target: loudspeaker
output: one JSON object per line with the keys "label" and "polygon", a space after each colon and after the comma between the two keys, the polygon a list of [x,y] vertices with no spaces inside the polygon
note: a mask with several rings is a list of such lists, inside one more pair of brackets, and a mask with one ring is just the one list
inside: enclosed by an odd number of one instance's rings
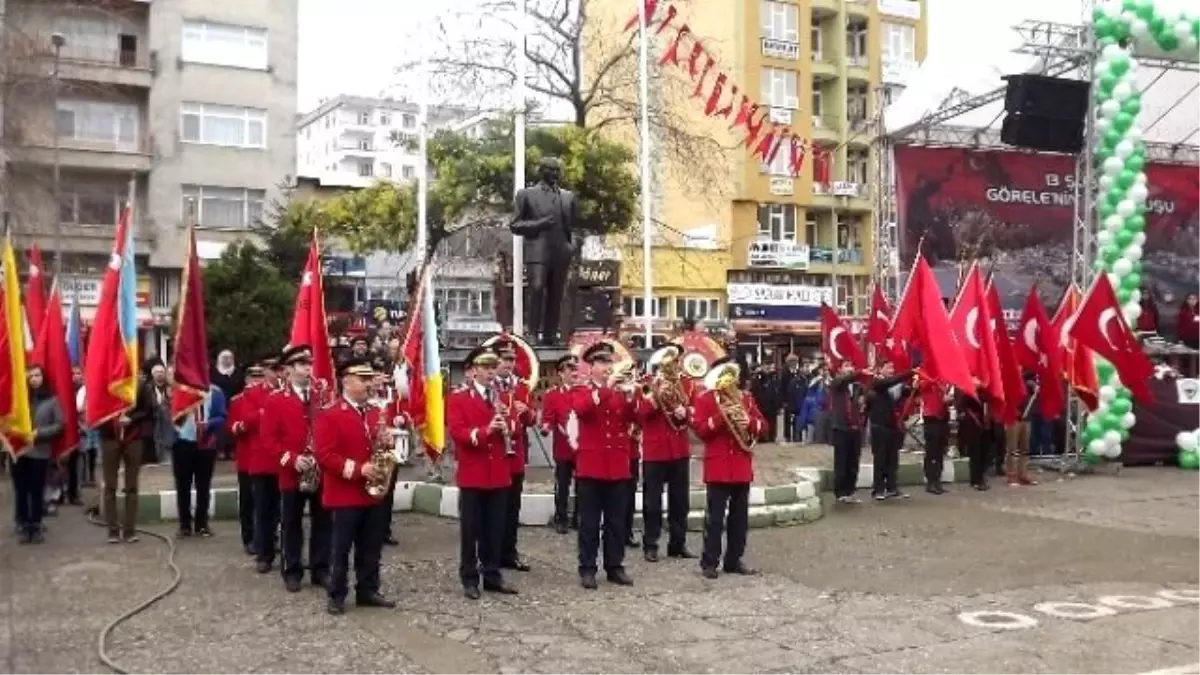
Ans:
{"label": "loudspeaker", "polygon": [[1018,113],[1041,117],[1082,121],[1088,114],[1090,84],[1086,81],[1058,78],[1034,74],[1018,74],[1003,77],[1007,82],[1005,101],[1005,111],[1009,113]]}
{"label": "loudspeaker", "polygon": [[1073,120],[1044,117],[1015,113],[1004,117],[1001,130],[1001,139],[1003,143],[1023,148],[1053,152],[1076,154],[1082,151],[1084,144],[1084,122],[1080,120]]}

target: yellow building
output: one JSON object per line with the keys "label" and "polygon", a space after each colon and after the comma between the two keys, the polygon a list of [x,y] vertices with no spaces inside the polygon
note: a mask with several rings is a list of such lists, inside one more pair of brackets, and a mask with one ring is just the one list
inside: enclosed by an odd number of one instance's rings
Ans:
{"label": "yellow building", "polygon": [[[698,170],[696,157],[679,157],[671,140],[652,138],[655,218],[666,225],[656,230],[654,295],[665,299],[670,319],[678,320],[674,298],[701,297],[718,292],[710,265],[725,259],[719,308],[746,342],[779,344],[814,343],[819,332],[816,313],[821,302],[836,299],[844,316],[864,315],[869,301],[879,166],[875,143],[883,107],[902,90],[904,78],[926,55],[927,19],[924,0],[742,0],[709,4],[658,0],[658,19],[672,3],[679,14],[670,28],[656,36],[652,52],[656,60],[674,36],[676,27],[686,22],[730,80],[760,104],[769,107],[772,121],[788,124],[822,152],[809,152],[800,176],[790,176],[783,152],[770,167],[752,159],[728,132],[729,121],[704,118],[702,98],[693,98],[686,68],[656,72],[650,102],[692,122],[699,133],[711,135],[723,168]],[[613,38],[637,9],[631,0],[606,0],[588,5],[595,55],[586,57],[584,66],[605,63],[603,46],[621,43]],[[678,247],[683,236],[699,228],[712,228],[724,257]],[[704,257],[703,273],[670,274],[671,260]],[[624,296],[641,298],[640,275],[622,273]],[[640,269],[641,249],[631,243],[622,267]],[[823,182],[813,182],[816,165],[827,166]],[[679,55],[685,63],[692,43],[684,43]],[[632,128],[626,127],[619,133],[636,143]],[[660,278],[677,285],[660,287]]]}
{"label": "yellow building", "polygon": [[730,267],[730,254],[726,248],[708,249],[680,246],[656,246],[652,247],[650,284],[653,295],[648,312],[644,296],[645,280],[644,252],[641,246],[630,244],[622,249],[621,279],[622,311],[625,318],[623,330],[634,335],[633,341],[638,342],[637,336],[643,334],[647,316],[651,319],[653,332],[665,340],[672,336],[681,321],[690,318],[701,322],[722,320],[727,312],[725,300],[726,272]]}

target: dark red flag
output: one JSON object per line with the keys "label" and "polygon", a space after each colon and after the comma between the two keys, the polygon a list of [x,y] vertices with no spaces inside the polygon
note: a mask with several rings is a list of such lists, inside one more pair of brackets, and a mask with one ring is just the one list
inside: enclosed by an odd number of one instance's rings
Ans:
{"label": "dark red flag", "polygon": [[1057,336],[1050,323],[1034,284],[1030,290],[1020,319],[1018,332],[1013,344],[1016,358],[1022,367],[1037,374],[1039,387],[1038,399],[1041,414],[1047,419],[1054,419],[1062,415],[1066,406],[1060,379],[1061,368]]}
{"label": "dark red flag", "polygon": [[871,310],[866,326],[865,339],[872,352],[874,362],[891,361],[898,370],[907,370],[911,365],[906,344],[893,338],[891,334],[891,325],[892,309],[884,296],[881,287],[876,283],[873,292]]}
{"label": "dark red flag", "polygon": [[65,327],[59,289],[56,283],[51,291],[44,318],[40,325],[33,351],[33,363],[39,364],[42,368],[46,384],[59,402],[64,418],[63,432],[53,443],[53,455],[55,459],[66,457],[78,447],[80,439],[79,422],[70,356],[67,348]]}
{"label": "dark red flag", "polygon": [[1068,334],[1082,346],[1111,362],[1122,382],[1139,402],[1146,404],[1152,403],[1154,398],[1146,383],[1154,373],[1154,367],[1145,354],[1135,335],[1123,316],[1119,303],[1106,274],[1098,274],[1070,324]]}
{"label": "dark red flag", "polygon": [[953,386],[973,396],[976,388],[962,351],[954,336],[937,281],[923,256],[918,255],[892,322],[892,337],[905,341],[920,348],[923,358],[920,368],[928,379]]}
{"label": "dark red flag", "polygon": [[[963,281],[950,317],[951,325],[972,375],[984,385],[994,406],[1003,405],[1006,398],[1005,386],[997,351],[997,338],[994,334],[997,324],[991,313],[982,278],[977,265],[973,263]],[[1002,322],[999,329],[1004,330]]]}
{"label": "dark red flag", "polygon": [[1003,311],[998,292],[993,284],[989,279],[986,290],[989,311],[994,325],[993,331],[1006,399],[1003,407],[999,408],[1002,414],[1002,421],[1006,424],[1015,423],[1019,417],[1019,406],[1026,393],[1023,374],[1016,357],[1003,315]]}
{"label": "dark red flag", "polygon": [[302,275],[295,305],[289,343],[290,346],[309,345],[313,351],[314,358],[312,374],[313,378],[332,386],[335,381],[333,358],[330,346],[323,294],[322,272],[317,235],[314,231],[307,262]]}
{"label": "dark red flag", "polygon": [[204,401],[209,394],[211,386],[208,353],[203,276],[196,250],[194,230],[189,229],[188,240],[181,290],[181,298],[176,319],[176,328],[172,364],[174,385],[172,389],[171,412],[172,419],[178,420]]}
{"label": "dark red flag", "polygon": [[1082,301],[1082,294],[1077,285],[1071,284],[1067,289],[1051,321],[1052,326],[1058,341],[1057,345],[1058,357],[1063,369],[1063,377],[1081,402],[1091,411],[1097,410],[1099,403],[1099,387],[1093,356],[1087,348],[1080,345],[1068,335],[1071,321]]}
{"label": "dark red flag", "polygon": [[859,370],[866,369],[866,359],[861,349],[842,319],[838,316],[834,310],[823,302],[820,309],[820,315],[822,335],[822,349],[827,360],[831,371],[835,373],[839,370],[844,362],[849,361]]}
{"label": "dark red flag", "polygon": [[47,309],[44,281],[44,267],[40,249],[35,243],[28,253],[28,278],[24,293],[25,309],[25,318],[28,325],[29,333],[28,337],[35,341],[39,335]]}

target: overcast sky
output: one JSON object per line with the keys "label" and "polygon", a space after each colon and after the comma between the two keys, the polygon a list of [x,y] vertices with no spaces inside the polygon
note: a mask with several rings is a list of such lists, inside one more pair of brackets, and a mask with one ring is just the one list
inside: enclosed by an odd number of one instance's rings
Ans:
{"label": "overcast sky", "polygon": [[[420,39],[432,31],[422,30],[420,10],[437,11],[447,15],[474,7],[478,0],[352,0],[354,12],[347,11],[348,0],[300,0],[300,49],[299,105],[301,112],[314,108],[319,99],[345,93],[375,96],[400,91],[403,84],[394,73],[396,65],[418,58]],[[926,65],[938,72],[935,81],[956,83],[974,94],[1000,84],[999,73],[1019,71],[1027,60],[1008,53],[1020,40],[1009,27],[1025,19],[1078,23],[1081,19],[1081,0],[1005,0],[1001,2],[967,2],[963,0],[926,0],[930,19],[930,48]],[[1177,10],[1192,4],[1189,0],[1155,0],[1162,7]],[[631,11],[637,11],[633,0],[629,0]]]}

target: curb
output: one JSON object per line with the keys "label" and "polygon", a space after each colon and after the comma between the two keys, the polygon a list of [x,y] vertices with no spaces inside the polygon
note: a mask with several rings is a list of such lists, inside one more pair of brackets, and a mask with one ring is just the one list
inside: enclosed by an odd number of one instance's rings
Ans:
{"label": "curb", "polygon": [[[792,474],[798,481],[806,481],[816,486],[820,492],[832,491],[833,470],[822,467],[799,467],[792,470]],[[946,460],[942,474],[942,483],[965,482],[969,480],[969,468],[968,461],[964,459]],[[897,485],[904,487],[925,486],[923,467],[919,464],[900,464],[897,476]],[[874,466],[871,462],[860,465],[856,489],[868,489],[872,487]]]}
{"label": "curb", "polygon": [[[824,514],[815,483],[801,477],[796,484],[773,486],[752,486],[749,495],[751,528],[794,525],[815,521]],[[414,512],[454,519],[458,517],[458,487],[415,481],[403,481],[396,484],[393,512]],[[140,494],[138,523],[177,522],[176,491],[164,490],[156,493]],[[524,526],[549,526],[552,522],[554,511],[554,495],[545,493],[527,493],[522,496],[520,523]],[[213,488],[209,511],[210,520],[236,520],[238,516],[238,489],[234,487]],[[703,527],[705,508],[705,491],[691,490],[688,530],[699,530]],[[635,498],[635,526],[640,526],[644,494],[637,492]],[[667,496],[663,494],[663,506],[665,512]],[[570,506],[574,509],[574,495]]]}

